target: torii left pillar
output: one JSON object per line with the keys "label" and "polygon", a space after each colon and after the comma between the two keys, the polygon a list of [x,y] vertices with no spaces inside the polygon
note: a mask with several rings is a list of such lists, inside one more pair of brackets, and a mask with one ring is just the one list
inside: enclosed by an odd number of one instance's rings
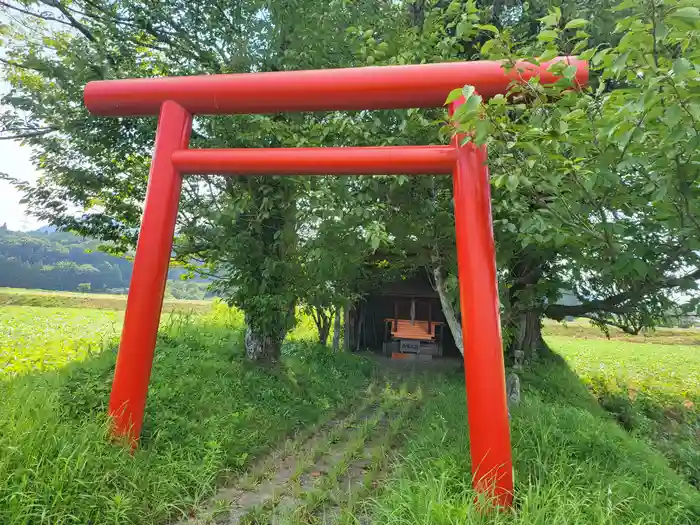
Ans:
{"label": "torii left pillar", "polygon": [[161,106],[141,228],[137,246],[124,322],[109,405],[109,412],[113,420],[115,434],[127,437],[134,447],[140,435],[144,413],[171,252],[182,182],[181,176],[174,167],[171,160],[173,151],[188,148],[193,116],[174,101],[165,101]]}

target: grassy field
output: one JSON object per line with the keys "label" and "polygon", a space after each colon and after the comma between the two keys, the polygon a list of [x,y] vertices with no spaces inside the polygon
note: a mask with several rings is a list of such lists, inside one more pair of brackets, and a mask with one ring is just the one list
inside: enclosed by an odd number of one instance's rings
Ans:
{"label": "grassy field", "polygon": [[[123,313],[115,309],[21,306],[0,306],[0,503],[0,524],[163,524],[194,515],[220,518],[243,501],[261,503],[250,512],[247,523],[323,523],[321,516],[333,515],[331,523],[444,524],[631,524],[696,525],[700,522],[700,417],[700,347],[694,344],[695,331],[672,335],[686,344],[671,344],[666,333],[636,342],[618,334],[606,341],[585,325],[546,326],[547,339],[556,354],[522,374],[523,402],[511,412],[517,494],[514,512],[483,514],[475,509],[471,489],[463,378],[460,372],[389,376],[392,387],[381,387],[372,364],[362,357],[332,353],[309,342],[315,331],[309,319],[303,319],[285,346],[284,361],[277,370],[248,364],[243,357],[240,312],[209,302],[207,313],[166,315],[159,336],[141,447],[133,456],[107,439],[106,407]],[[267,455],[274,444],[283,444],[278,452]],[[295,501],[294,513],[281,503]],[[268,499],[270,486],[280,493]],[[220,485],[237,487],[215,492]]]}
{"label": "grassy field", "polygon": [[[96,294],[50,291],[20,289],[14,288],[0,288],[0,307],[9,306],[26,306],[64,308],[83,308],[113,310],[124,310],[126,306],[126,295],[106,294]],[[165,299],[163,305],[163,312],[195,312],[199,313],[208,311],[211,307],[213,301],[201,300],[183,300]]]}
{"label": "grassy field", "polygon": [[607,334],[591,324],[588,320],[582,319],[567,323],[560,323],[545,319],[543,330],[546,336],[560,336],[579,339],[610,340],[641,343],[648,343],[678,345],[700,345],[700,328],[670,328],[660,327],[654,330],[647,330],[635,335],[627,334],[615,327],[610,327]]}
{"label": "grassy field", "polygon": [[[92,327],[109,327],[114,320],[112,312],[79,310],[79,314],[58,319],[56,310],[44,309],[45,320],[34,309],[2,307],[4,331],[21,319],[31,319],[23,330],[24,336],[4,343],[4,351],[14,351],[13,363],[25,363],[25,373],[14,376],[5,373],[0,383],[0,511],[0,524],[164,523],[193,507],[212,494],[219,481],[242,470],[261,454],[289,433],[315,424],[362,394],[370,379],[371,366],[365,361],[330,353],[307,343],[288,344],[282,367],[270,371],[245,363],[242,351],[239,313],[218,306],[210,314],[193,317],[175,316],[163,325],[158,342],[141,447],[134,455],[108,442],[105,412],[116,354],[110,326],[101,336],[88,337],[82,350],[72,350],[73,363],[64,354],[65,346],[49,345],[43,354],[44,368],[55,368],[38,374],[35,356],[44,341],[67,339]],[[56,327],[53,336],[30,334],[32,324]],[[88,350],[99,343],[106,349],[97,355]],[[33,357],[22,360],[27,351]]]}
{"label": "grassy field", "polygon": [[81,360],[100,352],[118,336],[123,318],[123,313],[118,311],[70,308],[51,308],[20,306],[1,306],[0,311],[0,377],[26,373],[56,369],[74,360]]}
{"label": "grassy field", "polygon": [[675,469],[686,477],[689,482],[700,489],[700,346],[657,344],[650,343],[642,344],[622,341],[584,340],[551,335],[548,340],[554,350],[564,357],[569,365],[598,401],[601,406],[615,417],[619,424],[634,436],[650,444],[663,453]]}

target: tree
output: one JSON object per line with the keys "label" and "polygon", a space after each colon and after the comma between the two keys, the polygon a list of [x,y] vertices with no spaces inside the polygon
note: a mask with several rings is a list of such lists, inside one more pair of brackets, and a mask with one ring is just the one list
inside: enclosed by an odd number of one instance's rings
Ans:
{"label": "tree", "polygon": [[[456,115],[461,131],[469,132],[476,143],[488,144],[495,173],[494,215],[500,257],[511,262],[503,267],[510,284],[508,308],[533,317],[538,325],[542,314],[561,321],[567,315],[589,318],[601,327],[612,325],[631,333],[656,325],[679,292],[695,298],[700,270],[698,230],[700,216],[697,153],[700,107],[698,38],[700,34],[700,10],[685,3],[650,0],[641,4],[623,1],[615,10],[624,13],[617,21],[616,32],[623,35],[617,45],[589,48],[585,20],[563,20],[557,8],[542,19],[543,27],[535,44],[523,46],[513,42],[508,32],[499,32],[486,45],[489,55],[503,57],[528,56],[545,61],[567,48],[592,61],[592,87],[581,94],[571,88],[574,68],[563,62],[551,67],[565,78],[553,86],[542,86],[535,80],[513,86],[510,96],[521,103],[507,107],[505,97],[495,97],[482,109],[472,89],[464,92],[473,103]],[[553,304],[562,289],[572,290],[581,303],[577,305]]]}
{"label": "tree", "polygon": [[[3,9],[15,21],[6,31],[5,76],[14,89],[3,101],[11,107],[3,116],[0,135],[23,139],[38,151],[35,161],[45,174],[36,186],[16,182],[34,214],[54,225],[112,242],[112,249],[121,253],[135,245],[155,125],[154,119],[107,120],[91,118],[80,104],[83,85],[90,80],[121,77],[257,71],[356,65],[355,54],[344,39],[337,39],[337,32],[379,12],[372,2],[334,3],[330,10],[327,3],[314,0],[301,3],[245,1],[234,5],[225,1],[152,3],[135,0],[107,1],[2,2]],[[180,257],[205,256],[208,270],[217,278],[217,289],[226,300],[243,308],[248,324],[246,343],[249,358],[277,360],[279,344],[292,323],[296,299],[293,281],[299,270],[294,204],[305,182],[295,178],[209,178],[209,184],[190,183],[185,187],[178,246]],[[298,116],[260,116],[208,119],[195,126],[192,145],[265,146],[329,145],[328,117],[320,115]],[[85,210],[78,218],[70,213],[69,203]],[[211,244],[222,240],[225,251]]]}

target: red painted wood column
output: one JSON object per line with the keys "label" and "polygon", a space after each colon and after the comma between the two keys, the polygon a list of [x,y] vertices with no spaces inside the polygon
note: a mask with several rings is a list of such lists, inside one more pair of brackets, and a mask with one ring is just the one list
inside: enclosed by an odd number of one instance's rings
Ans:
{"label": "red painted wood column", "polygon": [[[500,320],[490,196],[490,185],[486,149],[470,143],[460,146],[463,136],[456,136],[452,143],[459,152],[453,174],[454,200],[460,297],[464,350],[465,375],[472,470],[474,488],[478,493],[487,495],[497,506],[511,506],[513,490],[513,474],[503,352],[500,327]],[[461,102],[456,102],[451,109],[455,109]]]}
{"label": "red painted wood column", "polygon": [[126,436],[135,447],[141,431],[145,406],[171,251],[182,181],[181,177],[172,164],[171,157],[174,151],[187,148],[191,130],[192,116],[179,105],[171,101],[165,101],[161,108],[148,184],[144,210],[134,263],[123,328],[108,411],[113,419],[115,436]]}

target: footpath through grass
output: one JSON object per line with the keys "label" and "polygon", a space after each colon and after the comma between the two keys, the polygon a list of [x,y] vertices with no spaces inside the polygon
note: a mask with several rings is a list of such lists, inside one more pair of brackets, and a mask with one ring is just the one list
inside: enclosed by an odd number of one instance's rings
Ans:
{"label": "footpath through grass", "polygon": [[[141,447],[133,456],[122,448],[109,443],[105,413],[115,360],[115,345],[98,355],[82,355],[82,359],[51,372],[6,376],[0,382],[0,521],[3,525],[26,524],[159,524],[183,515],[213,493],[219,481],[244,470],[254,459],[289,433],[315,423],[362,394],[370,379],[371,367],[367,361],[346,355],[332,355],[328,350],[300,341],[287,345],[283,362],[277,369],[262,368],[245,362],[241,343],[240,314],[221,307],[211,315],[197,318],[171,317],[159,336]],[[23,352],[21,342],[15,344],[18,356]]]}

